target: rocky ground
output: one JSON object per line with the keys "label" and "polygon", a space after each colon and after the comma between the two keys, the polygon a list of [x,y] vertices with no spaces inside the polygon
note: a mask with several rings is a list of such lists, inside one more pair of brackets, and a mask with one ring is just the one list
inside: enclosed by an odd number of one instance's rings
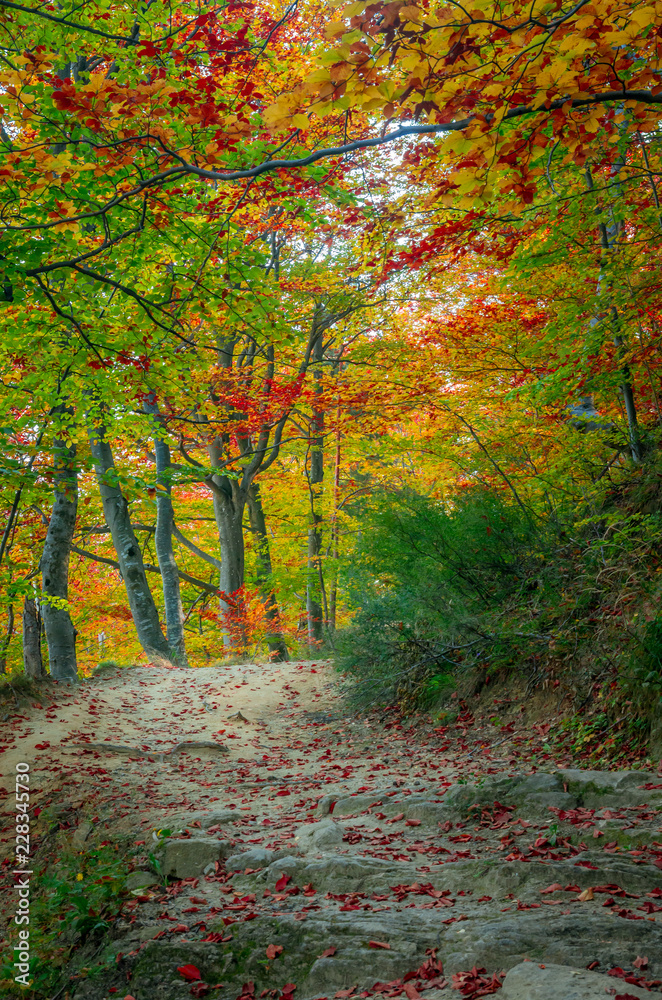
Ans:
{"label": "rocky ground", "polygon": [[662,990],[662,776],[644,771],[580,771],[551,758],[542,739],[537,755],[517,753],[517,728],[501,706],[484,701],[446,727],[421,719],[404,723],[393,714],[361,720],[347,713],[329,664],[307,663],[179,670],[152,667],[112,672],[74,690],[52,690],[44,707],[29,706],[6,742],[7,782],[18,759],[27,759],[40,778],[35,829],[38,845],[55,834],[82,857],[100,843],[123,842],[133,851],[122,914],[96,949],[106,972],[65,983],[73,1000],[187,1000],[192,996],[224,1000],[393,997],[433,1000],[500,994],[506,1000],[633,1000]]}

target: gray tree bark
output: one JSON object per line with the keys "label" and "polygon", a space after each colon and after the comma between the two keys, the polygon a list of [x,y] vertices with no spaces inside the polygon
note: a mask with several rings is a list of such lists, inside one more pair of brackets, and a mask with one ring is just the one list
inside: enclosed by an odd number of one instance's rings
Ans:
{"label": "gray tree bark", "polygon": [[[171,496],[171,482],[169,473],[171,466],[170,448],[165,440],[155,436],[154,443],[158,489],[156,497],[157,513],[155,536],[155,544],[158,564],[161,572],[166,621],[167,641],[179,665],[188,666],[185,644],[184,626],[184,614],[182,605],[178,569],[173,548],[172,539],[174,524],[174,514]],[[159,427],[163,428],[163,419],[160,413],[155,393],[151,393],[144,405],[145,412],[153,416]]]}
{"label": "gray tree bark", "polygon": [[259,484],[254,482],[248,491],[248,504],[250,524],[254,539],[258,563],[257,581],[265,606],[265,616],[270,630],[267,636],[267,643],[272,661],[277,662],[287,662],[289,658],[286,644],[282,632],[280,612],[274,591],[270,583],[273,570],[265,516],[261,498]]}
{"label": "gray tree bark", "polygon": [[314,390],[314,399],[310,425],[310,470],[308,476],[310,503],[310,511],[308,535],[306,608],[308,627],[308,639],[312,646],[317,644],[323,639],[323,627],[325,618],[322,603],[324,597],[321,561],[322,535],[322,515],[319,507],[323,490],[324,468],[324,413],[317,401],[322,392],[323,330],[321,323],[317,328],[317,316],[315,316],[314,342],[312,351]]}
{"label": "gray tree bark", "polygon": [[[214,486],[213,495],[213,502],[221,553],[221,563],[219,577],[219,589],[229,597],[234,594],[244,585],[245,555],[243,528],[243,519],[247,498],[247,491],[238,480],[222,475],[215,474],[211,477]],[[211,466],[220,467],[223,462],[221,446],[218,441],[211,441],[207,447]],[[235,609],[233,604],[222,597],[219,602],[221,611],[231,615]],[[228,632],[224,637],[224,645],[231,645],[231,637]]]}
{"label": "gray tree bark", "polygon": [[77,633],[67,607],[62,607],[60,602],[68,600],[69,559],[76,521],[78,497],[76,461],[76,447],[59,439],[54,442],[54,501],[40,563],[43,597],[41,604],[42,615],[47,639],[50,675],[53,679],[74,682],[78,676],[75,642]]}
{"label": "gray tree bark", "polygon": [[128,504],[118,484],[111,448],[106,439],[105,426],[89,428],[90,443],[106,521],[110,529],[137,634],[143,649],[148,656],[159,655],[169,659],[176,659],[176,652],[172,651],[161,629],[158,612],[148,585],[141,551],[131,524]]}
{"label": "gray tree bark", "polygon": [[0,674],[6,674],[7,661],[9,648],[13,636],[14,622],[14,609],[11,603],[7,609],[7,625],[5,635],[0,643]]}
{"label": "gray tree bark", "polygon": [[22,618],[23,630],[23,658],[25,675],[34,679],[41,679],[47,676],[43,663],[41,644],[41,634],[42,624],[41,617],[38,611],[35,599],[26,597],[24,603]]}

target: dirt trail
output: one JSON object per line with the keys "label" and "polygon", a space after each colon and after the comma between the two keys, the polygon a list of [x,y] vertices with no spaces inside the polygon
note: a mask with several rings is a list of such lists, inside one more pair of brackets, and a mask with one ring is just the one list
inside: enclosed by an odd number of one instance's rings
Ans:
{"label": "dirt trail", "polygon": [[[3,785],[11,790],[18,761],[31,764],[36,842],[57,836],[82,856],[101,843],[120,843],[135,856],[123,913],[97,949],[108,971],[64,983],[74,1000],[175,1000],[208,995],[214,1000],[371,996],[479,997],[498,992],[506,1000],[592,1000],[614,986],[613,996],[648,996],[662,974],[662,828],[662,779],[643,772],[583,772],[564,769],[539,748],[540,771],[518,760],[510,724],[462,713],[452,728],[417,719],[404,724],[393,714],[361,720],[348,713],[329,662],[307,662],[194,669],[151,667],[116,670],[73,688],[48,686],[42,707],[34,702],[1,726]],[[554,973],[560,992],[535,979],[557,964],[571,968]],[[224,744],[225,753],[213,746],[172,749],[185,742]],[[592,968],[567,986],[562,976]],[[155,830],[171,834],[157,843]]]}

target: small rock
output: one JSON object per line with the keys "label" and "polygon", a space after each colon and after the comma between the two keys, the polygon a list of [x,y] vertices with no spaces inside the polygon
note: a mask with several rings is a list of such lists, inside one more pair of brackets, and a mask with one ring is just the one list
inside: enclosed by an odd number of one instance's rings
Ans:
{"label": "small rock", "polygon": [[230,856],[234,846],[228,841],[220,840],[210,837],[167,840],[156,856],[161,862],[163,875],[185,878],[202,874],[207,866]]}
{"label": "small rock", "polygon": [[607,975],[560,965],[546,964],[541,968],[538,963],[524,962],[512,968],[505,978],[500,996],[505,1000],[604,1000],[616,987],[616,992],[626,994],[638,1000],[652,997],[650,992],[623,982],[621,990],[621,981]]}
{"label": "small rock", "polygon": [[298,828],[295,833],[295,839],[298,847],[305,852],[324,849],[342,844],[344,830],[342,826],[334,821],[330,816],[317,823],[307,824]]}
{"label": "small rock", "polygon": [[133,871],[126,877],[125,884],[127,890],[131,890],[149,887],[158,883],[158,877],[151,872],[143,871]]}
{"label": "small rock", "polygon": [[250,721],[245,717],[244,717],[240,710],[234,714],[227,717],[229,721],[234,721],[247,723]]}
{"label": "small rock", "polygon": [[279,858],[285,856],[287,852],[279,851],[275,851],[259,847],[255,847],[247,851],[230,856],[226,861],[226,869],[229,871],[243,871],[247,868],[256,869],[264,869]]}
{"label": "small rock", "polygon": [[202,829],[207,829],[212,826],[221,825],[235,822],[241,817],[237,810],[227,809],[218,809],[211,812],[204,812],[200,811],[187,814],[186,816],[178,819],[177,821],[182,827],[190,828],[195,821],[199,822]]}
{"label": "small rock", "polygon": [[72,837],[72,845],[80,850],[84,846],[85,842],[92,832],[94,828],[92,824],[88,822],[84,822],[78,826]]}
{"label": "small rock", "polygon": [[327,794],[318,801],[317,808],[317,812],[321,815],[325,816],[329,814],[332,807],[338,799],[338,795]]}

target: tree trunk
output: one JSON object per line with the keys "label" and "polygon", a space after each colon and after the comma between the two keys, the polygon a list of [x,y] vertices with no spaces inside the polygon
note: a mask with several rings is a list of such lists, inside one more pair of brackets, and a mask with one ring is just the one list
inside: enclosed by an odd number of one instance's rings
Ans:
{"label": "tree trunk", "polygon": [[338,424],[336,431],[334,472],[334,496],[333,519],[331,527],[331,552],[333,559],[333,573],[331,583],[329,601],[329,620],[328,627],[331,632],[335,631],[336,626],[337,608],[338,574],[339,542],[339,516],[340,488],[341,440],[339,421],[339,413],[337,413]]}
{"label": "tree trunk", "polygon": [[324,595],[321,561],[322,532],[321,527],[322,517],[319,507],[322,496],[322,488],[324,473],[324,414],[317,401],[322,392],[323,332],[321,328],[317,334],[312,351],[314,387],[314,400],[310,426],[310,470],[308,478],[310,501],[310,514],[308,534],[308,573],[306,599],[308,627],[308,638],[311,645],[318,645],[323,637],[324,611],[321,606]]}
{"label": "tree trunk", "polygon": [[[185,644],[184,627],[184,614],[182,605],[178,569],[173,550],[172,539],[174,519],[169,471],[171,467],[170,449],[166,441],[155,437],[154,443],[158,489],[156,498],[157,512],[155,543],[158,564],[161,572],[168,643],[180,665],[188,666]],[[163,427],[163,419],[159,411],[155,393],[150,393],[150,399],[144,403],[145,412],[154,416],[158,425]]]}
{"label": "tree trunk", "polygon": [[106,521],[110,529],[137,634],[143,649],[148,656],[159,655],[168,659],[176,659],[176,654],[171,650],[161,629],[158,612],[148,585],[141,551],[131,525],[128,504],[117,482],[117,476],[111,449],[106,439],[104,426],[89,429],[90,443]]}
{"label": "tree trunk", "polygon": [[23,658],[25,675],[34,679],[41,679],[47,676],[43,663],[41,643],[42,620],[34,598],[25,597],[22,619],[23,627]]}
{"label": "tree trunk", "polygon": [[[629,366],[624,362],[621,369],[623,382],[619,385],[624,404],[628,426],[628,440],[633,462],[638,463],[643,460],[645,450],[637,415],[633,384]],[[601,246],[606,255],[615,252],[622,224],[617,220],[610,224],[600,221],[598,227]],[[610,305],[609,312],[611,318],[613,341],[616,348],[618,357],[623,357],[626,352],[626,347],[619,329],[619,314],[616,306]],[[585,174],[588,191],[594,191],[594,185],[590,167],[588,167]],[[612,173],[618,174],[624,165],[624,161],[618,161],[612,169]],[[598,291],[606,278],[602,268],[598,278]],[[600,320],[596,317],[591,322],[592,327]]]}
{"label": "tree trunk", "polygon": [[275,594],[271,585],[272,566],[269,541],[259,485],[254,482],[248,491],[248,503],[250,524],[254,539],[258,563],[257,581],[265,604],[265,617],[269,627],[267,642],[270,653],[270,659],[274,662],[288,662],[287,648],[282,632],[280,613]]}
{"label": "tree trunk", "polygon": [[41,610],[47,639],[50,677],[57,680],[77,681],[78,673],[75,643],[77,634],[66,604],[68,600],[68,579],[70,554],[76,522],[78,494],[75,445],[67,445],[64,440],[55,440],[54,445],[54,501],[40,563],[43,595]]}
{"label": "tree trunk", "polygon": [[[236,479],[221,475],[213,475],[214,488],[213,495],[214,513],[218,531],[221,555],[219,588],[229,599],[243,588],[245,560],[243,529],[243,516],[247,497]],[[233,600],[227,600],[222,597],[219,602],[221,612],[232,620],[234,633],[245,640],[245,634],[242,623],[243,609],[243,599],[239,595]],[[208,444],[208,453],[212,466],[219,468],[222,461],[220,445],[215,441]],[[230,632],[226,630],[223,637],[224,645],[232,646],[232,637]]]}
{"label": "tree trunk", "polygon": [[14,624],[14,610],[13,605],[9,604],[7,611],[7,626],[5,636],[0,644],[0,674],[6,674],[7,661],[9,648],[13,634]]}

